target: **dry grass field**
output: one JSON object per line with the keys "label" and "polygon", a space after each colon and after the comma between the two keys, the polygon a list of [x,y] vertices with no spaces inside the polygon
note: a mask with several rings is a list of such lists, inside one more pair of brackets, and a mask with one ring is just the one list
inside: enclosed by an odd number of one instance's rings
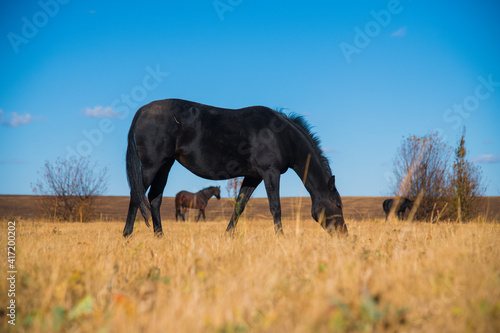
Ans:
{"label": "dry grass field", "polygon": [[[5,251],[2,261],[0,285],[2,305],[0,331],[9,332],[500,332],[500,224],[481,221],[466,224],[387,222],[377,218],[347,221],[350,235],[346,238],[331,237],[311,220],[297,215],[283,222],[285,237],[275,237],[271,218],[242,217],[235,238],[224,235],[227,220],[223,219],[203,223],[164,221],[165,236],[158,240],[143,222],[137,223],[131,239],[122,238],[123,222],[63,223],[22,219],[16,223],[16,326],[8,325],[6,315],[8,282],[4,277],[7,270]],[[3,219],[0,247],[7,248],[7,221]]]}

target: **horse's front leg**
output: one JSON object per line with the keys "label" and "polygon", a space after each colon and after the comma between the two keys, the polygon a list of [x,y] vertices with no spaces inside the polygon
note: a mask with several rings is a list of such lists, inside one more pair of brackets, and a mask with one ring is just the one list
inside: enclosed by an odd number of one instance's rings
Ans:
{"label": "horse's front leg", "polygon": [[262,179],[259,178],[245,177],[242,183],[237,199],[235,203],[234,210],[233,214],[226,230],[227,233],[233,234],[239,218],[252,194],[257,186],[261,183]]}
{"label": "horse's front leg", "polygon": [[276,235],[283,235],[283,230],[281,220],[281,211],[279,191],[280,175],[279,170],[268,170],[264,175],[264,179],[266,191],[267,192],[270,209],[274,222],[274,227]]}

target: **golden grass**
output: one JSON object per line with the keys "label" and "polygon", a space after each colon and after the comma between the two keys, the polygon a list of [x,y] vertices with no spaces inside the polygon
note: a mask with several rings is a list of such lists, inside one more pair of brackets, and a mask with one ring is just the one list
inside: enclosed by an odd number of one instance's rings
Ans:
{"label": "golden grass", "polygon": [[[268,220],[252,221],[242,220],[238,226],[238,235],[232,238],[223,234],[228,221],[201,223],[182,223],[164,222],[165,237],[154,239],[152,230],[138,223],[131,239],[122,238],[123,223],[86,223],[18,222],[16,228],[17,237],[16,326],[8,325],[6,315],[2,315],[1,331],[32,332],[351,332],[363,331],[434,332],[500,332],[500,225],[495,223],[441,224],[347,220],[350,236],[346,238],[331,237],[313,221],[284,220],[284,238],[274,236],[272,222]],[[1,278],[2,301],[6,299],[7,280]],[[6,248],[6,222],[0,246]]]}

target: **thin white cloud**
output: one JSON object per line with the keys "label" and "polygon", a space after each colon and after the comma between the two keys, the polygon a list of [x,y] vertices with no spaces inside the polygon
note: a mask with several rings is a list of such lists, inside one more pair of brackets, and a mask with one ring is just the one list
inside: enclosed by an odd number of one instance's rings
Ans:
{"label": "thin white cloud", "polygon": [[391,34],[391,37],[402,37],[406,36],[407,30],[407,26],[404,26],[395,31]]}
{"label": "thin white cloud", "polygon": [[4,117],[4,113],[2,109],[0,109],[0,123],[5,126],[9,127],[13,127],[13,128],[28,124],[34,121],[34,117],[27,113],[24,115],[17,114],[17,112],[11,112],[10,115],[10,120],[9,120]]}
{"label": "thin white cloud", "polygon": [[333,148],[326,147],[321,150],[325,153],[337,153],[337,150]]}
{"label": "thin white cloud", "polygon": [[483,154],[485,155],[481,155],[472,159],[472,162],[480,164],[491,164],[500,163],[500,155],[488,154]]}
{"label": "thin white cloud", "polygon": [[111,106],[104,107],[102,106],[96,106],[93,108],[88,107],[84,110],[84,114],[86,117],[95,118],[118,118],[122,115],[121,114],[113,110]]}
{"label": "thin white cloud", "polygon": [[25,164],[28,162],[15,158],[11,158],[9,159],[0,159],[0,165],[20,164]]}

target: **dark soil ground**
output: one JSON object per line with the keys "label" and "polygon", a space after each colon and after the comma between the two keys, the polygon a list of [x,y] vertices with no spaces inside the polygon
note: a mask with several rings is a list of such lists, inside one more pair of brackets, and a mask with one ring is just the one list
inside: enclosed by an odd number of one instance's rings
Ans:
{"label": "dark soil ground", "polygon": [[[0,195],[0,220],[15,219],[46,219],[39,197],[30,195]],[[369,219],[386,219],[382,207],[382,202],[388,197],[343,197],[344,217],[348,219],[364,220]],[[129,197],[110,196],[98,197],[95,220],[110,221],[125,220],[128,208]],[[309,197],[281,197],[282,215],[283,220],[291,219],[312,220],[311,213],[311,201]],[[206,220],[229,221],[233,207],[231,199],[225,198],[219,199],[211,198],[206,209]],[[271,219],[267,198],[252,198],[247,206],[245,212],[247,219]],[[485,210],[483,215],[487,215],[489,220],[500,220],[500,197],[485,197]],[[174,197],[165,197],[161,208],[162,220],[175,220],[175,214]],[[195,219],[198,214],[196,210],[189,210],[186,219]]]}

